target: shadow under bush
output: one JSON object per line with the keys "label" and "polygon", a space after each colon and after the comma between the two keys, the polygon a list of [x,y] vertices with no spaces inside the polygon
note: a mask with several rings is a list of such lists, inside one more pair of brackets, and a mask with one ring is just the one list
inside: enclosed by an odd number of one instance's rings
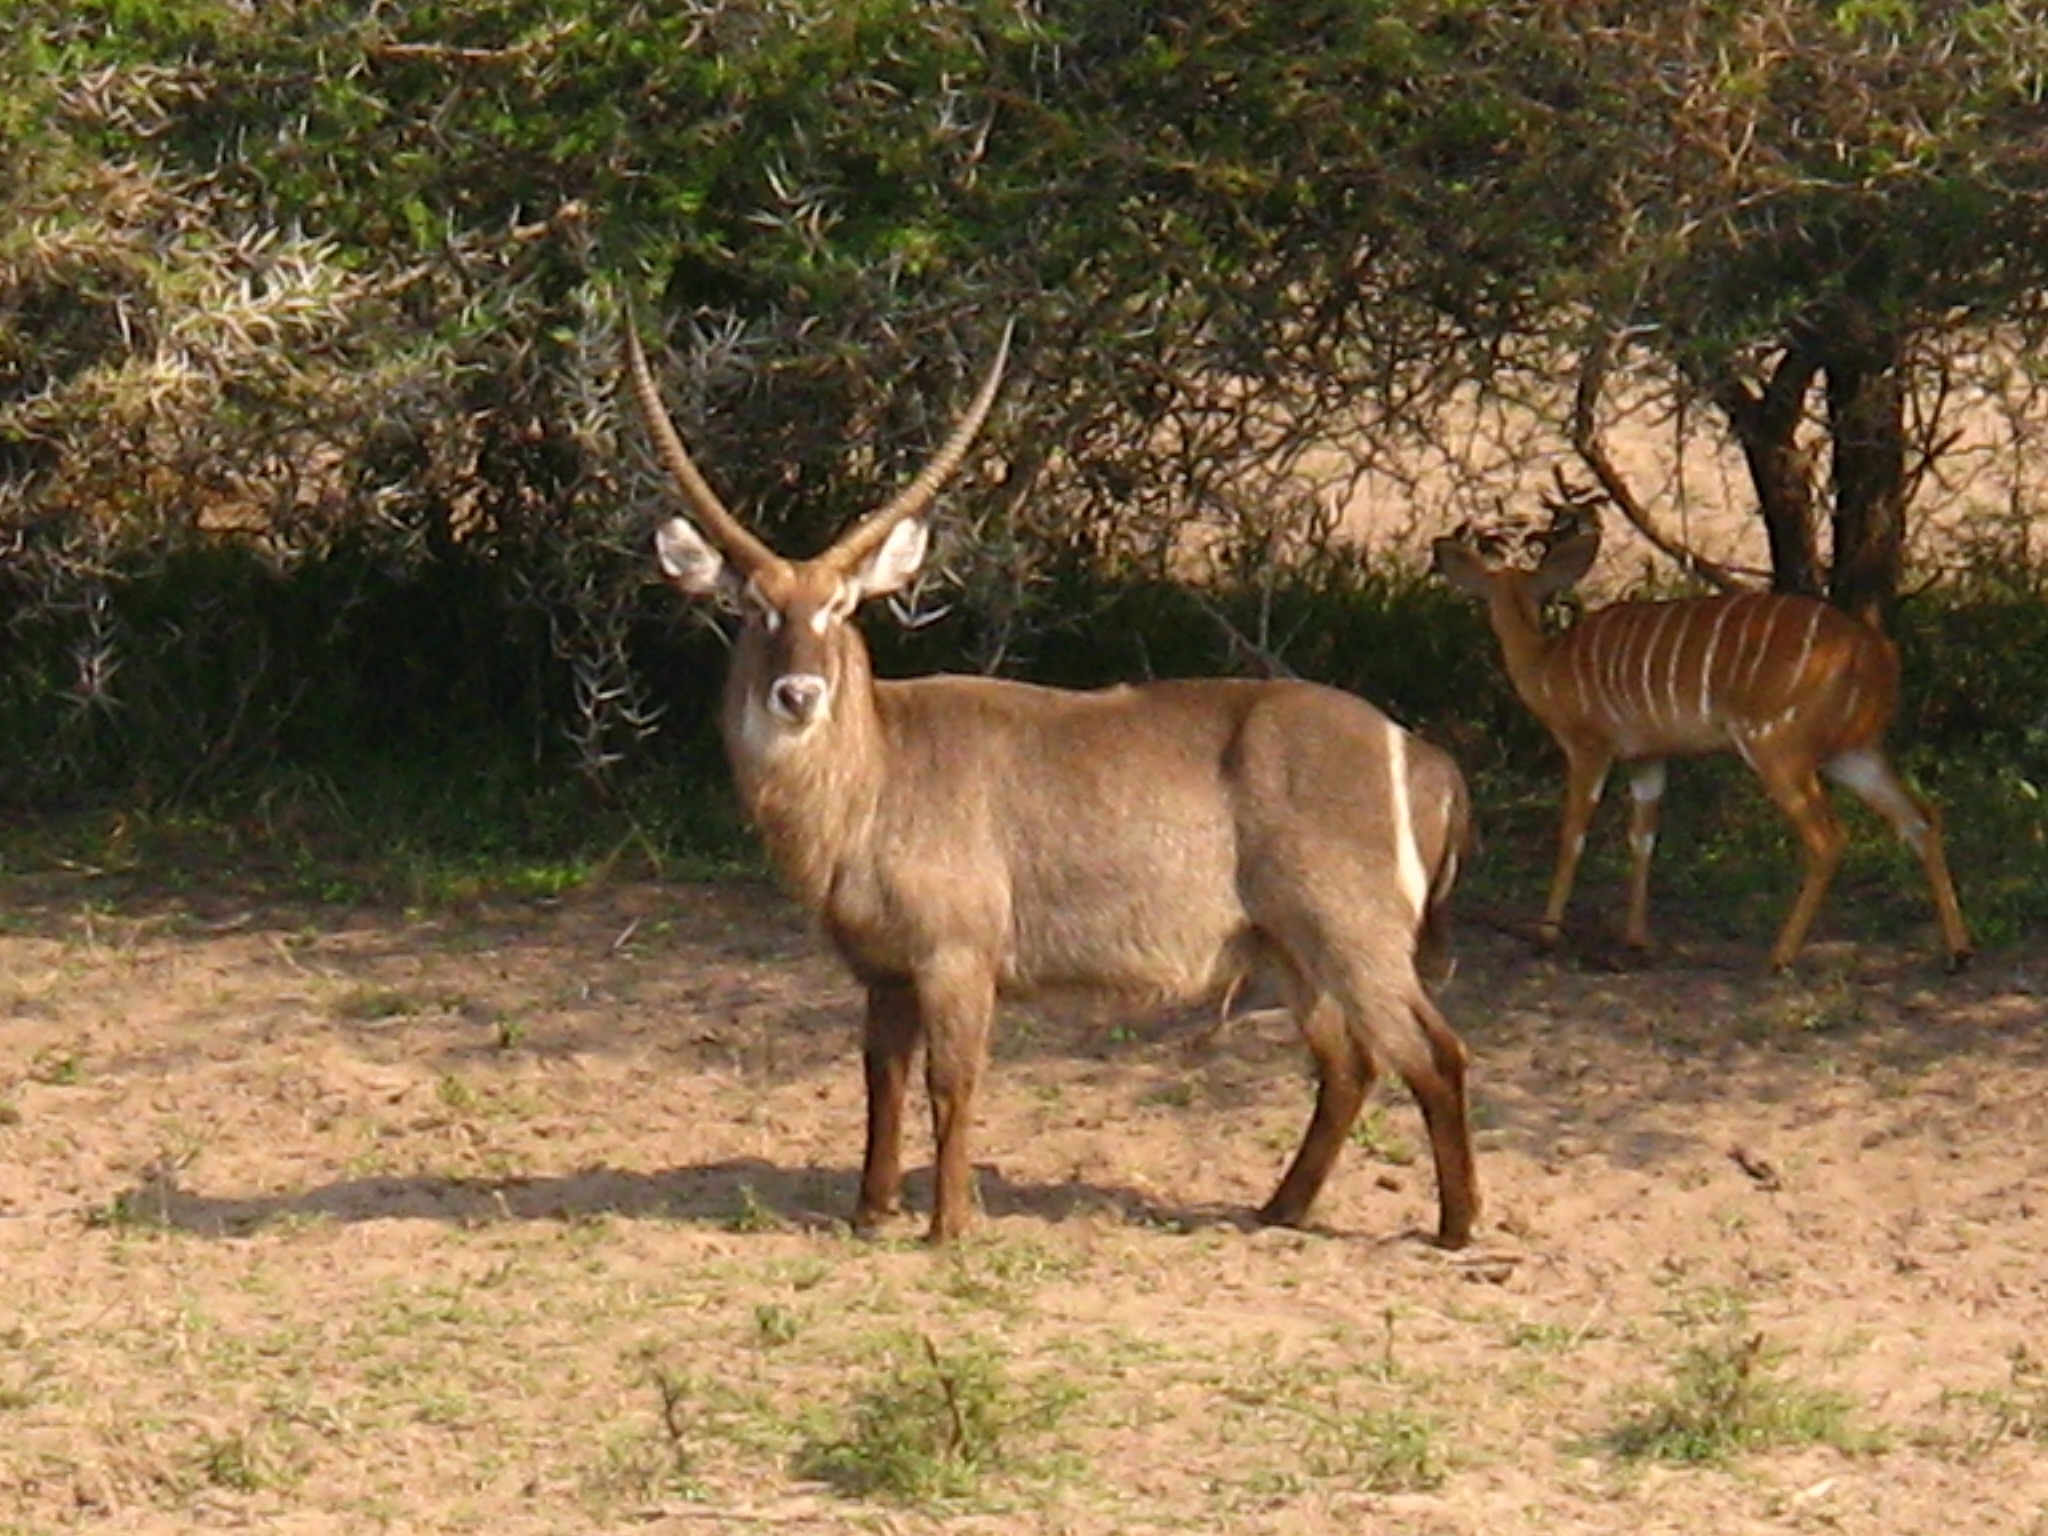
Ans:
{"label": "shadow under bush", "polygon": [[[558,638],[573,617],[549,606],[504,554],[453,549],[402,564],[350,545],[282,570],[246,546],[181,550],[105,583],[102,607],[52,605],[9,593],[12,643],[0,666],[0,802],[13,825],[9,865],[29,868],[59,845],[99,867],[199,868],[210,858],[275,876],[308,895],[431,898],[492,886],[542,891],[630,858],[652,873],[754,867],[753,841],[739,823],[714,725],[727,660],[718,635],[660,585],[624,583],[626,660],[654,713],[595,773],[577,749],[578,681]],[[1036,621],[1002,645],[1008,674],[1082,687],[1154,677],[1292,672],[1360,692],[1456,753],[1474,790],[1481,847],[1462,884],[1463,903],[1534,916],[1549,874],[1561,780],[1557,749],[1512,693],[1482,614],[1413,567],[1335,550],[1204,587],[1077,568],[1056,572],[1034,592]],[[2021,595],[1934,593],[1911,604],[1899,630],[1907,678],[1894,755],[1942,808],[1966,911],[1982,943],[2004,944],[2038,928],[2048,859],[2048,728],[2034,658],[2048,653],[2048,607]],[[1735,937],[1770,928],[1797,885],[1797,855],[1781,819],[1742,765],[1723,758],[1675,764],[1653,882],[1659,927]],[[1823,931],[1895,940],[1925,923],[1928,909],[1918,865],[1881,824],[1838,794],[1853,837]],[[878,607],[863,619],[883,677],[968,669],[990,649],[991,618],[968,601],[939,622],[904,629]],[[1626,864],[1619,805],[1599,814],[1573,912],[1599,925],[1618,922]]]}

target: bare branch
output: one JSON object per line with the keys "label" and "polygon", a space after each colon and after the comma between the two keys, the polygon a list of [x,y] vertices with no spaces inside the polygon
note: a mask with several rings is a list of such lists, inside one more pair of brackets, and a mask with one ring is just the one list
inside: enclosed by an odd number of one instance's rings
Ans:
{"label": "bare branch", "polygon": [[1598,407],[1612,355],[1613,333],[1604,330],[1597,333],[1582,355],[1571,420],[1571,438],[1575,450],[1594,476],[1610,502],[1648,543],[1689,575],[1727,593],[1748,589],[1730,569],[1699,554],[1662,530],[1637,497],[1607,450],[1598,428]]}

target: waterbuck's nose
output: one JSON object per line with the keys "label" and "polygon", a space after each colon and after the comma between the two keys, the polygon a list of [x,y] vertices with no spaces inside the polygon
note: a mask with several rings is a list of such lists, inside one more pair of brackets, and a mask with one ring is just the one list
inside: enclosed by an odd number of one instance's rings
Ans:
{"label": "waterbuck's nose", "polygon": [[786,723],[795,726],[808,725],[821,714],[827,694],[827,683],[823,677],[810,674],[787,674],[775,679],[769,690],[768,700],[771,712]]}

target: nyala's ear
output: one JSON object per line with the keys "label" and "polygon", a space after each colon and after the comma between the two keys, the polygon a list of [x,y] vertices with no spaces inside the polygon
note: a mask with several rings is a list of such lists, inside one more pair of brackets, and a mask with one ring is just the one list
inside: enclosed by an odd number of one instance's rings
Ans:
{"label": "nyala's ear", "polygon": [[1482,597],[1486,595],[1490,574],[1488,567],[1462,540],[1451,537],[1440,537],[1433,542],[1433,569],[1455,588]]}
{"label": "nyala's ear", "polygon": [[851,580],[862,600],[899,591],[915,578],[927,555],[929,544],[929,526],[921,517],[908,517],[897,523],[874,551],[865,558],[852,574]]}
{"label": "nyala's ear", "polygon": [[686,593],[694,597],[730,598],[737,589],[738,579],[723,555],[688,522],[681,518],[670,518],[656,529],[655,544],[658,561],[664,575]]}

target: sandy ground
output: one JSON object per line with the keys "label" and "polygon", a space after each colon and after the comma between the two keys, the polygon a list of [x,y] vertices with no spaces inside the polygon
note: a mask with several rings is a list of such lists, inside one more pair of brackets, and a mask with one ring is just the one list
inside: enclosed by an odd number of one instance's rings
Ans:
{"label": "sandy ground", "polygon": [[[1789,979],[1758,975],[1772,913],[1749,945],[1681,941],[1654,965],[1622,971],[1537,957],[1501,923],[1467,919],[1446,1007],[1471,1044],[1488,1219],[1478,1245],[1453,1257],[1420,1242],[1435,1201],[1418,1118],[1400,1088],[1383,1089],[1305,1234],[1248,1227],[1305,1122],[1310,1084],[1283,1016],[1223,1029],[1012,1013],[979,1123],[983,1227],[952,1253],[846,1234],[861,1136],[854,993],[780,898],[748,885],[618,884],[550,903],[450,914],[300,906],[81,878],[7,881],[0,959],[0,1531],[885,1531],[1541,1532],[2048,1532],[2048,951],[1992,953],[1951,979],[1918,947],[1823,943]],[[872,1436],[918,1382],[984,1464],[941,1496],[858,1490],[843,1471],[883,1458]],[[1723,1387],[1694,1418],[1739,1433],[1721,1452],[1639,1443],[1716,1361]]]}

